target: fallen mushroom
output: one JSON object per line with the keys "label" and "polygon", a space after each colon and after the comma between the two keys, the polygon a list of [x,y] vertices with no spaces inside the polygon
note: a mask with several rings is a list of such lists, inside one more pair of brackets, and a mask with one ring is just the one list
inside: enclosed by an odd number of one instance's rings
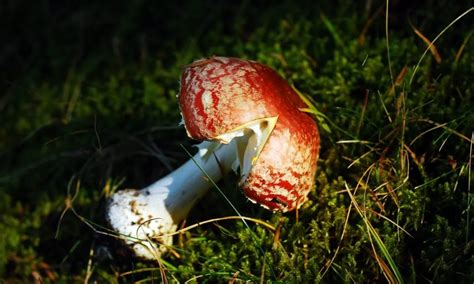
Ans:
{"label": "fallen mushroom", "polygon": [[319,135],[315,121],[306,113],[299,110],[307,107],[287,82],[269,67],[253,61],[222,57],[214,57],[197,61],[184,68],[181,78],[181,89],[178,97],[185,127],[190,138],[207,141],[200,144],[198,153],[194,157],[172,173],[142,190],[125,190],[117,192],[111,197],[108,208],[107,217],[114,230],[127,237],[127,242],[133,249],[137,255],[146,258],[156,258],[172,244],[172,233],[176,231],[177,225],[184,220],[193,206],[207,191],[212,185],[203,172],[216,182],[229,170],[240,171],[240,180],[239,184],[247,198],[269,210],[285,212],[298,208],[306,199],[308,193],[313,188],[319,150]]}

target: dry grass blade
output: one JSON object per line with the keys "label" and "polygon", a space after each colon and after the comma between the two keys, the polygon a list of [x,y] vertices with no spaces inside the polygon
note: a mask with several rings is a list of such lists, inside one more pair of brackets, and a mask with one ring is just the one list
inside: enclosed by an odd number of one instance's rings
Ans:
{"label": "dry grass blade", "polygon": [[[374,239],[378,247],[382,254],[388,262],[391,272],[395,276],[396,282],[400,283],[404,283],[403,279],[399,270],[396,264],[382,240],[377,232],[370,222],[366,217],[363,211],[360,206],[355,199],[354,195],[351,192],[346,182],[345,184],[346,188],[351,200],[351,204],[353,204],[356,210],[363,220],[367,227],[369,235],[369,237]],[[384,272],[385,271],[383,266],[378,262]]]}
{"label": "dry grass blade", "polygon": [[474,7],[471,7],[471,8],[467,10],[460,15],[452,21],[435,37],[431,43],[423,53],[415,67],[413,71],[412,75],[410,79],[409,85],[411,85],[419,67],[426,54],[430,49],[430,46],[436,42],[446,31],[458,21],[471,12],[474,11]]}
{"label": "dry grass blade", "polygon": [[389,283],[398,283],[395,276],[392,272],[389,267],[383,259],[374,251],[372,251],[372,254],[375,259],[380,266],[385,276]]}
{"label": "dry grass blade", "polygon": [[422,176],[426,178],[426,174],[424,170],[424,168],[421,161],[417,157],[415,153],[413,151],[407,144],[403,144],[403,145],[405,149],[408,153],[409,155],[412,159],[418,168]]}
{"label": "dry grass blade", "polygon": [[[97,224],[81,215],[75,210],[73,202],[79,191],[80,187],[80,180],[76,181],[75,191],[72,196],[71,193],[73,178],[70,182],[68,188],[68,197],[66,201],[66,207],[61,215],[62,217],[68,211],[70,211],[81,221],[95,232],[95,233],[123,240],[132,240],[136,242],[149,242],[154,244],[154,240],[150,239],[141,240],[130,236],[121,235],[116,232],[98,224]],[[170,235],[179,234],[205,224],[226,220],[240,220],[244,222],[249,229],[247,221],[253,222],[262,226],[275,233],[276,228],[267,222],[261,220],[240,215],[241,216],[230,216],[212,219],[200,222],[177,231]],[[168,268],[177,269],[172,265],[164,261],[156,251],[150,251],[155,257],[160,267],[154,269],[154,271],[159,268],[162,283],[168,283],[167,274],[166,272]],[[135,273],[140,271],[133,270],[133,271],[126,273],[120,275],[123,276]],[[59,234],[60,221],[57,230],[57,234]],[[106,188],[110,187],[110,183],[107,183]],[[148,250],[150,246],[143,245]],[[151,221],[150,219],[145,222]]]}
{"label": "dry grass blade", "polygon": [[72,183],[75,178],[74,175],[70,180],[67,187],[67,196],[65,200],[65,207],[61,213],[59,219],[56,230],[55,239],[59,239],[59,234],[62,221],[65,215],[68,211],[72,209],[73,203],[76,198],[78,195],[80,187],[80,180],[78,179],[76,183],[75,191],[73,195],[71,195],[71,191]]}
{"label": "dry grass blade", "polygon": [[371,144],[372,142],[364,140],[340,140],[335,143],[339,144]]}
{"label": "dry grass blade", "polygon": [[393,95],[395,92],[395,87],[401,85],[403,81],[408,73],[408,67],[405,65],[398,74],[395,80],[394,85],[393,83],[390,89],[389,94],[389,95]]}
{"label": "dry grass blade", "polygon": [[373,210],[369,208],[368,210],[374,214],[385,220],[389,222],[395,226],[406,234],[411,237],[413,237],[413,235],[412,235],[402,227],[394,221],[380,213]]}
{"label": "dry grass blade", "polygon": [[411,28],[412,28],[416,35],[422,39],[427,45],[436,62],[439,64],[442,62],[442,59],[440,54],[438,50],[434,44],[424,35],[423,35],[421,31],[419,30],[414,26],[410,23]]}
{"label": "dry grass blade", "polygon": [[397,76],[395,83],[395,85],[400,85],[402,83],[408,72],[408,68],[406,64],[402,69]]}
{"label": "dry grass blade", "polygon": [[[473,148],[473,144],[471,143],[470,147],[468,163],[468,196],[466,214],[467,214],[466,219],[466,243],[470,242],[469,241],[470,221],[471,200],[471,182],[472,164]],[[471,134],[471,139],[474,140],[474,132],[472,133]]]}
{"label": "dry grass blade", "polygon": [[92,244],[90,250],[89,249],[89,254],[86,271],[86,275],[83,282],[85,284],[89,283],[89,281],[93,273],[94,268],[93,267],[94,249],[94,244]]}
{"label": "dry grass blade", "polygon": [[387,192],[390,196],[394,202],[398,209],[399,207],[400,209],[400,203],[398,197],[398,195],[396,193],[396,189],[394,189],[390,182],[386,182],[385,185],[386,190]]}
{"label": "dry grass blade", "polygon": [[473,33],[472,30],[465,39],[459,49],[456,53],[455,59],[455,63],[459,63],[458,62],[465,48]]}
{"label": "dry grass blade", "polygon": [[472,144],[474,143],[474,139],[473,138],[469,138],[463,134],[447,126],[448,123],[441,123],[443,124],[427,119],[418,119],[415,121],[420,121],[435,125],[435,127],[429,129],[423,132],[416,137],[410,142],[410,146],[417,140],[422,136],[429,132],[439,128],[442,128],[447,131]]}
{"label": "dry grass blade", "polygon": [[370,92],[366,89],[365,93],[364,102],[362,106],[361,115],[360,113],[359,121],[356,134],[356,137],[358,137],[360,136],[360,132],[362,127],[365,116],[366,111],[368,103],[369,93]]}
{"label": "dry grass blade", "polygon": [[[345,234],[353,204],[351,203],[349,206],[346,216],[343,228],[339,242],[337,247],[332,258],[328,261],[326,263],[321,269],[319,272],[321,280],[333,264],[336,257],[337,256],[341,246]],[[362,176],[359,180],[360,182],[365,176],[369,176],[370,174],[373,170],[375,166],[375,164],[371,164],[364,172]],[[346,189],[343,192],[347,191],[351,191],[350,190],[346,185]],[[354,190],[357,191],[358,187]]]}
{"label": "dry grass blade", "polygon": [[390,124],[392,123],[392,119],[388,110],[384,102],[381,94],[380,91],[377,91],[378,95],[379,98],[385,113]]}
{"label": "dry grass blade", "polygon": [[350,204],[348,209],[347,212],[343,228],[343,230],[340,237],[338,245],[336,249],[332,258],[328,261],[326,263],[323,268],[319,271],[319,274],[321,278],[322,279],[328,271],[335,259],[338,254],[339,251],[346,232],[346,230],[350,215],[352,208],[352,204]]}
{"label": "dry grass blade", "polygon": [[365,44],[366,36],[367,33],[369,29],[372,25],[374,21],[383,11],[384,5],[382,5],[368,18],[360,34],[357,39],[359,45],[361,45],[361,46]]}
{"label": "dry grass blade", "polygon": [[375,153],[375,149],[372,149],[363,154],[359,157],[351,162],[352,163],[347,166],[347,169],[351,168],[353,165],[357,164],[363,159],[367,156],[373,153],[374,151]]}
{"label": "dry grass blade", "polygon": [[444,123],[442,124],[438,124],[435,126],[425,131],[424,131],[418,135],[411,141],[409,145],[412,146],[415,141],[416,141],[423,136],[428,133],[439,128],[441,128],[445,127],[448,123]]}
{"label": "dry grass blade", "polygon": [[155,271],[160,268],[152,267],[148,267],[144,268],[137,268],[133,270],[129,271],[126,271],[119,274],[119,277],[123,277],[135,274],[146,272],[155,272]]}
{"label": "dry grass blade", "polygon": [[389,30],[388,26],[389,18],[389,0],[386,0],[385,23],[385,32],[386,46],[387,56],[388,66],[391,82],[394,86],[393,75],[391,60],[390,52],[389,35]]}
{"label": "dry grass blade", "polygon": [[261,225],[273,232],[275,232],[276,228],[270,224],[262,220],[244,216],[225,216],[227,217],[223,217],[211,219],[196,223],[179,230],[171,234],[161,235],[165,237],[170,236],[185,232],[200,226],[210,223],[227,220],[244,220],[256,223],[257,224]]}
{"label": "dry grass blade", "polygon": [[[365,190],[369,193],[370,197],[380,210],[380,211],[385,213],[385,208],[381,201],[376,197],[374,191],[375,191],[379,188],[383,188],[388,182],[385,183],[381,185],[379,185],[379,187],[374,190],[371,189],[363,180],[359,180],[359,185]],[[368,177],[369,179],[369,176]]]}

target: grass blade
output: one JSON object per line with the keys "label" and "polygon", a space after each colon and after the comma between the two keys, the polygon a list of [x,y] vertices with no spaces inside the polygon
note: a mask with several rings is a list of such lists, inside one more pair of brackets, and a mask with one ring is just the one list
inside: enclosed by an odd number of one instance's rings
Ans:
{"label": "grass blade", "polygon": [[[359,205],[355,199],[348,186],[345,182],[345,186],[349,195],[351,199],[351,203],[354,207],[363,220],[367,227],[370,237],[374,239],[381,253],[387,261],[392,273],[393,273],[398,283],[404,283],[403,279],[399,270],[395,262],[391,256],[389,252],[384,243],[375,229],[371,224],[362,211]],[[383,267],[382,268],[383,271]]]}

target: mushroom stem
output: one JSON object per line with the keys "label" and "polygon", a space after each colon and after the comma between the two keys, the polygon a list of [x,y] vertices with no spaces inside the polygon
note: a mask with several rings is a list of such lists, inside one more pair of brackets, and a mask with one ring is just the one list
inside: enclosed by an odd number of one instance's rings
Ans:
{"label": "mushroom stem", "polygon": [[212,182],[207,178],[206,174],[215,182],[221,179],[223,175],[229,171],[236,159],[236,149],[233,141],[227,145],[215,143],[205,142],[200,145],[200,150],[195,156],[173,172],[145,188],[138,190],[132,189],[124,190],[114,193],[110,200],[107,213],[107,217],[113,229],[121,235],[127,237],[126,241],[132,248],[138,256],[150,259],[158,257],[162,251],[166,250],[166,246],[172,245],[172,235],[176,230],[179,223],[185,219],[193,206],[212,186]]}

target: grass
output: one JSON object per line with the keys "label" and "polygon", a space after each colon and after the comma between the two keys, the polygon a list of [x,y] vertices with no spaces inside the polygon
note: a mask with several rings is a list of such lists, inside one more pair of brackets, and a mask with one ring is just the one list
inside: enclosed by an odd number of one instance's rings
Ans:
{"label": "grass", "polygon": [[[103,282],[119,283],[140,282],[259,282],[301,283],[314,282],[449,282],[470,283],[474,280],[472,160],[474,122],[473,83],[472,2],[426,1],[361,1],[353,5],[342,1],[320,4],[285,1],[266,7],[262,1],[229,2],[200,1],[177,4],[151,2],[70,4],[7,2],[1,11],[3,44],[0,48],[0,85],[4,91],[0,97],[0,230],[0,282]],[[307,99],[307,110],[319,122],[322,145],[315,188],[298,213],[274,214],[247,202],[236,186],[238,178],[231,175],[217,184],[224,195],[215,190],[200,202],[175,236],[175,247],[158,262],[144,262],[135,258],[117,240],[104,219],[105,200],[112,192],[125,188],[141,188],[189,159],[182,147],[192,145],[181,125],[176,97],[181,68],[196,59],[214,54],[254,59],[273,67]]]}

